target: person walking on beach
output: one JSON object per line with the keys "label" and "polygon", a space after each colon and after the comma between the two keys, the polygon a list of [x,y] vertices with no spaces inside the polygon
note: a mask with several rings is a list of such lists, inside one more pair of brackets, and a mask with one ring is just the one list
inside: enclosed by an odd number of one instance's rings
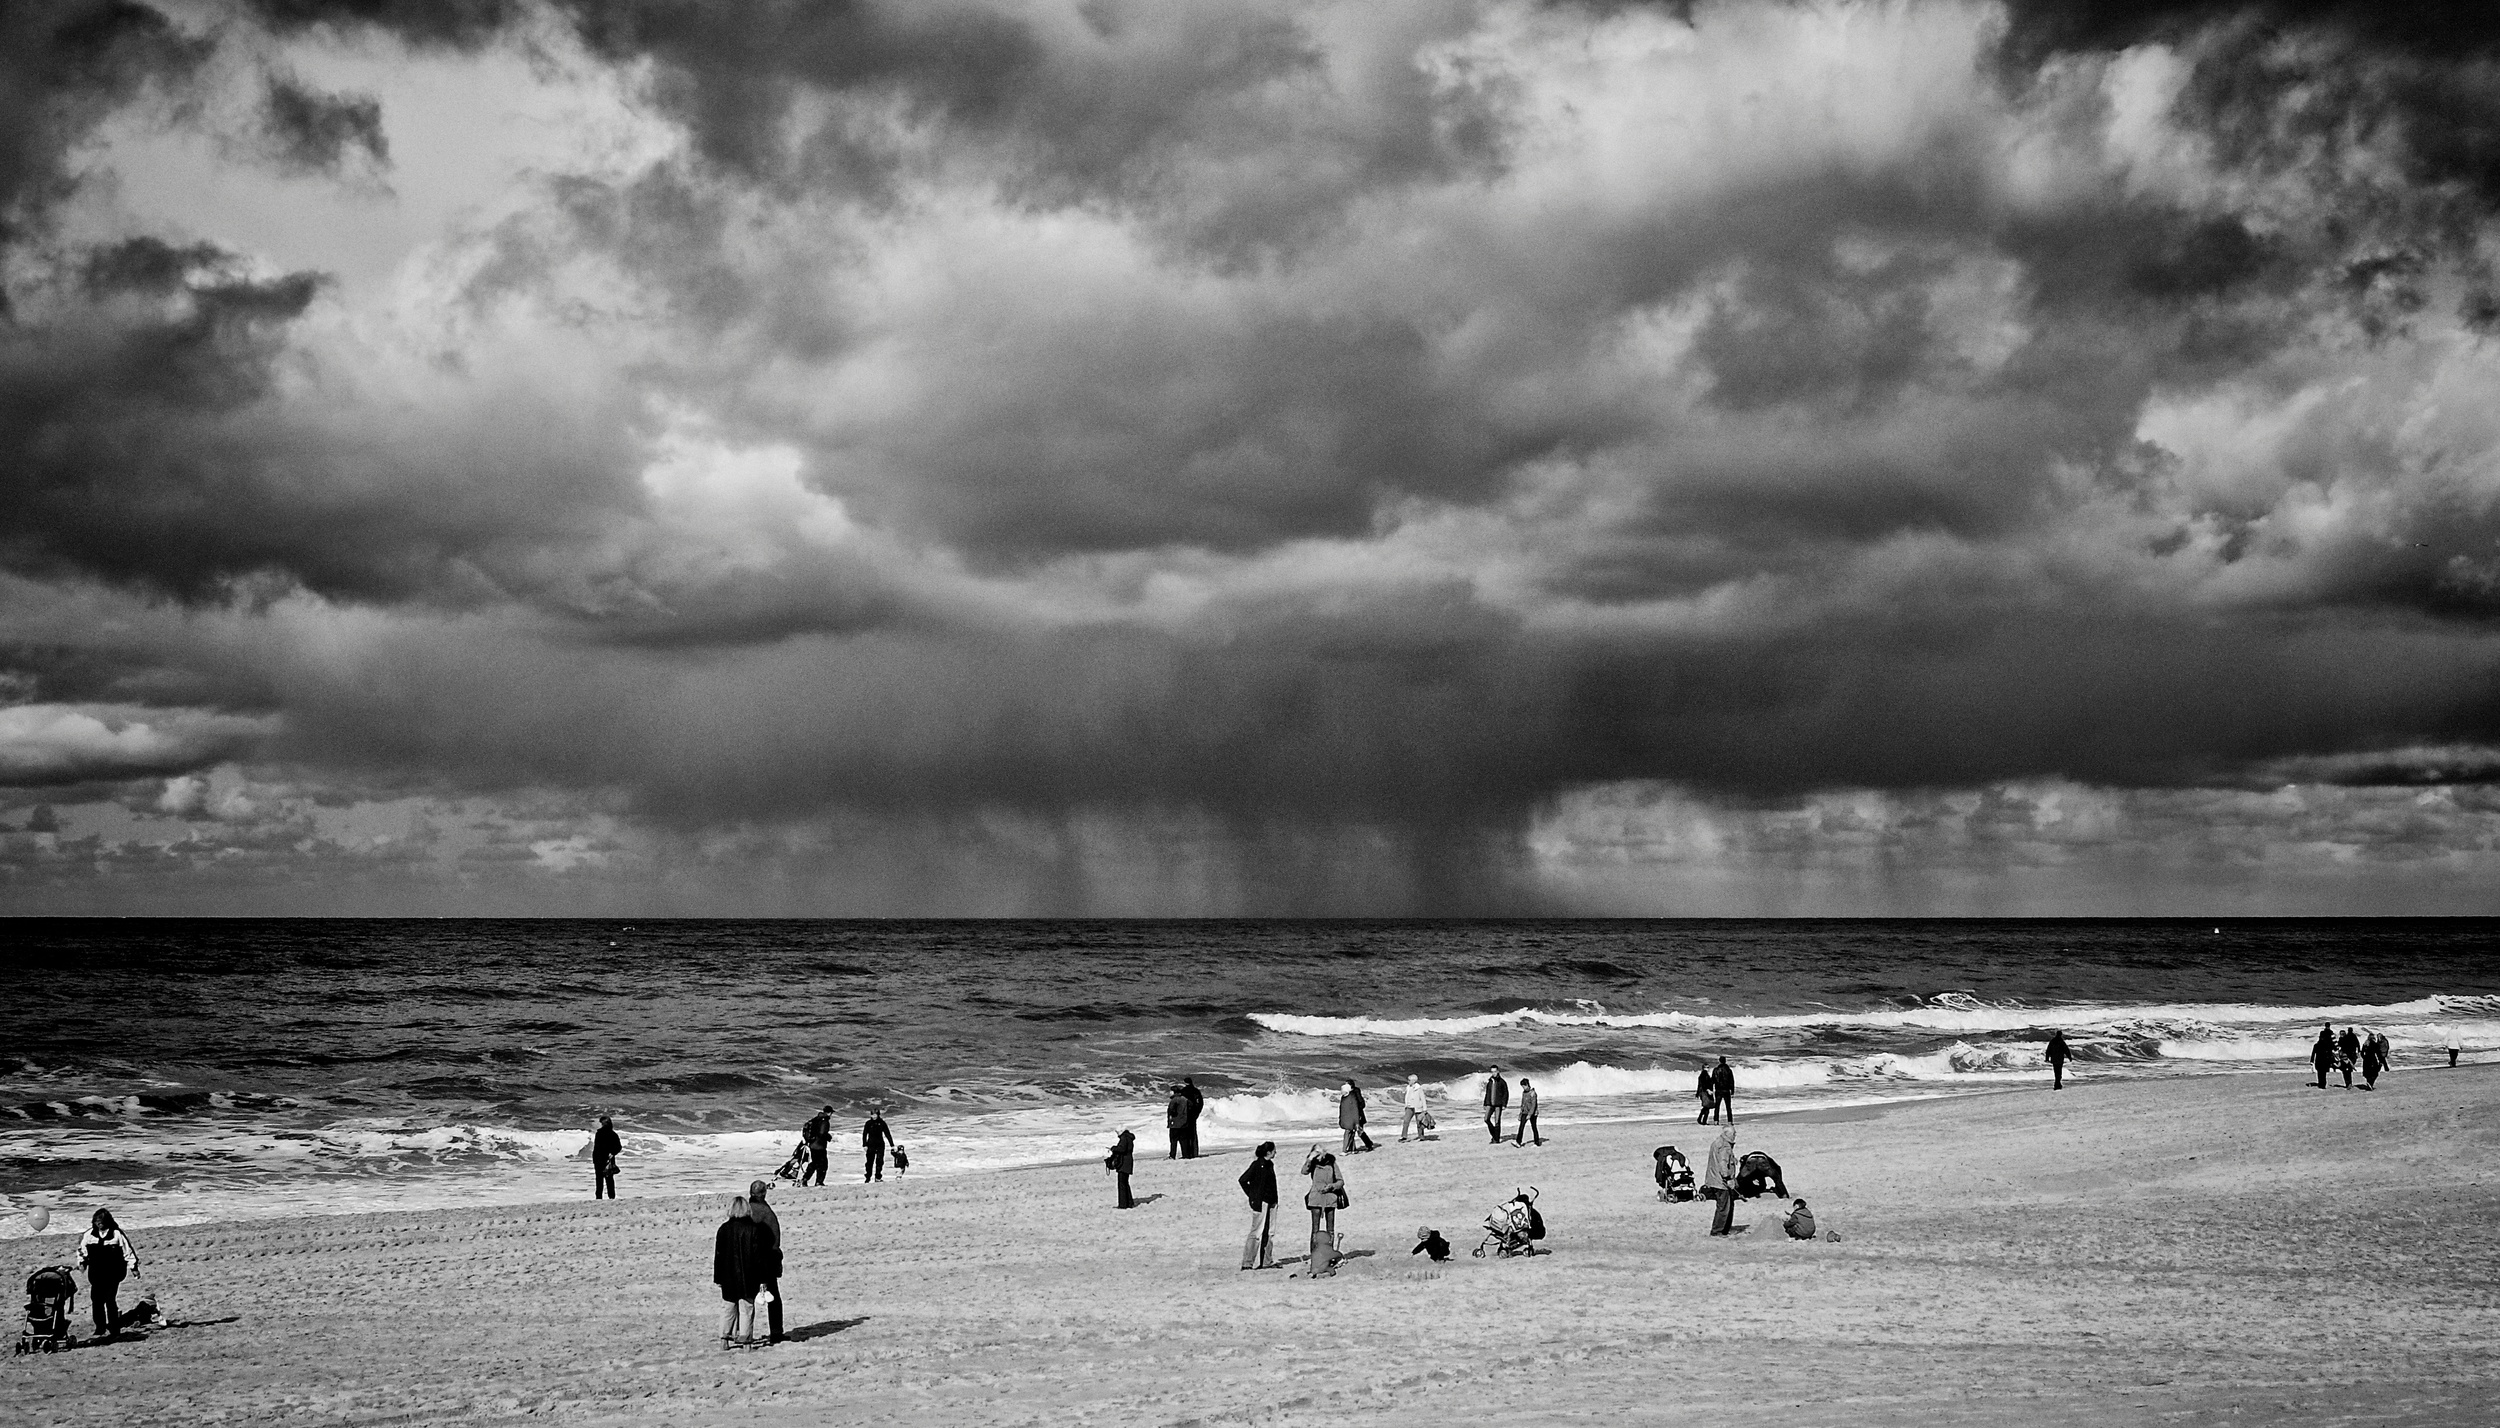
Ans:
{"label": "person walking on beach", "polygon": [[138,1268],[137,1254],[108,1209],[95,1210],[89,1229],[78,1243],[78,1265],[88,1278],[91,1313],[97,1339],[117,1340],[120,1318],[117,1293],[125,1277]]}
{"label": "person walking on beach", "polygon": [[1303,1170],[1312,1181],[1303,1198],[1311,1216],[1310,1250],[1305,1273],[1310,1278],[1334,1276],[1337,1257],[1336,1212],[1351,1202],[1335,1155],[1315,1144],[1307,1154]]}
{"label": "person walking on beach", "polygon": [[1489,1070],[1483,1093],[1484,1119],[1492,1143],[1499,1144],[1502,1139],[1502,1122],[1509,1098],[1508,1086],[1499,1067],[1495,1066]]}
{"label": "person walking on beach", "polygon": [[2461,1036],[2452,1023],[2445,1044],[2448,1066],[2452,1069],[2458,1067],[2461,1048]]}
{"label": "person walking on beach", "polygon": [[1733,1101],[1736,1085],[1733,1071],[1725,1057],[1721,1055],[1712,1071],[1713,1088],[1718,1110],[1724,1122],[1733,1125]]}
{"label": "person walking on beach", "polygon": [[1134,1166],[1135,1132],[1123,1127],[1104,1163],[1107,1169],[1116,1175],[1118,1184],[1117,1209],[1135,1208],[1130,1179]]}
{"label": "person walking on beach", "polygon": [[1522,1076],[1519,1081],[1519,1107],[1514,1138],[1514,1145],[1530,1141],[1539,1146],[1543,1145],[1538,1117],[1539,1097],[1529,1078]]}
{"label": "person walking on beach", "polygon": [[748,1217],[763,1227],[769,1235],[770,1251],[767,1261],[762,1267],[766,1272],[759,1282],[758,1300],[766,1305],[770,1344],[784,1341],[784,1311],[779,1278],[784,1266],[782,1225],[777,1214],[767,1202],[768,1181],[756,1180],[751,1183],[748,1198]]}
{"label": "person walking on beach", "polygon": [[1272,1254],[1273,1219],[1279,1196],[1273,1160],[1276,1143],[1269,1141],[1261,1144],[1254,1153],[1254,1160],[1237,1181],[1249,1201],[1250,1229],[1244,1244],[1241,1266],[1242,1271],[1277,1267]]}
{"label": "person walking on beach", "polygon": [[863,1182],[882,1181],[888,1148],[893,1142],[892,1130],[882,1115],[881,1107],[872,1102],[870,1113],[863,1125],[861,1135],[864,1155],[863,1168]]}
{"label": "person walking on beach", "polygon": [[2348,1024],[2336,1041],[2336,1067],[2342,1076],[2344,1089],[2352,1088],[2353,1074],[2357,1064],[2360,1045],[2356,1029]]}
{"label": "person walking on beach", "polygon": [[1363,1105],[1359,1092],[1353,1082],[1349,1080],[1342,1083],[1338,1097],[1337,1116],[1341,1131],[1342,1152],[1349,1155],[1357,1152],[1357,1136],[1362,1135]]}
{"label": "person walking on beach", "polygon": [[1180,1159],[1183,1136],[1183,1126],[1188,1114],[1187,1098],[1179,1085],[1174,1085],[1168,1095],[1166,1109],[1167,1143],[1167,1159]]}
{"label": "person walking on beach", "polygon": [[2044,1054],[2053,1075],[2053,1090],[2062,1090],[2063,1069],[2070,1055],[2068,1046],[2061,1030],[2052,1030]]}
{"label": "person walking on beach", "polygon": [[1181,1091],[1186,1102],[1186,1113],[1182,1125],[1181,1151],[1183,1159],[1193,1159],[1199,1157],[1198,1122],[1203,1110],[1205,1098],[1192,1077],[1185,1076],[1181,1084]]}
{"label": "person walking on beach", "polygon": [[724,1348],[755,1346],[755,1297],[760,1286],[771,1276],[772,1238],[762,1224],[749,1215],[749,1201],[744,1196],[731,1198],[726,1218],[715,1234],[714,1283],[719,1286],[725,1308],[722,1344]]}
{"label": "person walking on beach", "polygon": [[809,1151],[809,1166],[799,1179],[802,1188],[811,1182],[820,1187],[824,1184],[828,1168],[832,1106],[823,1106],[818,1115],[806,1122],[802,1130],[802,1139]]}
{"label": "person walking on beach", "polygon": [[2326,1088],[2328,1075],[2333,1066],[2335,1057],[2335,1043],[2331,1023],[2323,1026],[2320,1035],[2312,1046],[2311,1061],[2317,1074],[2316,1087],[2320,1089]]}
{"label": "person walking on beach", "polygon": [[1428,1120],[1428,1094],[1417,1074],[1410,1074],[1402,1095],[1404,1111],[1399,1138],[1400,1143],[1407,1142],[1410,1129],[1415,1131],[1418,1139],[1425,1138],[1426,1132],[1421,1123]]}
{"label": "person walking on beach", "polygon": [[1706,1065],[1697,1073],[1696,1092],[1700,1108],[1696,1120],[1696,1124],[1708,1124],[1714,1120],[1717,1107],[1715,1084],[1711,1069]]}
{"label": "person walking on beach", "polygon": [[611,1116],[602,1115],[592,1145],[592,1155],[594,1166],[594,1198],[616,1198],[617,1157],[621,1152],[621,1138],[613,1126]]}
{"label": "person walking on beach", "polygon": [[2364,1089],[2375,1091],[2375,1083],[2384,1067],[2383,1038],[2374,1033],[2364,1040],[2360,1055],[2360,1066],[2364,1079]]}
{"label": "person walking on beach", "polygon": [[1734,1232],[1733,1220],[1737,1198],[1735,1184],[1738,1173],[1738,1159],[1735,1148],[1736,1132],[1732,1124],[1727,1124],[1706,1155],[1703,1194],[1714,1199],[1715,1207],[1710,1236],[1725,1236]]}

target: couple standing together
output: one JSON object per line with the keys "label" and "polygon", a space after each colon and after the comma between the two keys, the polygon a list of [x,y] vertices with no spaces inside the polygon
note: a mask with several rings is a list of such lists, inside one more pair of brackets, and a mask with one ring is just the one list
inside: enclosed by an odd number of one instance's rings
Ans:
{"label": "couple standing together", "polygon": [[[870,1112],[862,1126],[863,1182],[882,1181],[889,1147],[893,1151],[898,1171],[906,1164],[902,1149],[883,1116],[880,1104],[872,1102]],[[826,1105],[802,1127],[801,1137],[809,1153],[809,1163],[798,1179],[802,1187],[810,1184],[823,1185],[827,1171],[833,1107]]]}
{"label": "couple standing together", "polygon": [[[765,1342],[778,1343],[784,1339],[784,1314],[779,1282],[783,1267],[782,1229],[778,1214],[766,1203],[767,1182],[755,1180],[746,1195],[730,1200],[726,1219],[716,1232],[714,1276],[725,1306],[722,1348],[757,1347]],[[758,1340],[755,1312],[760,1302],[767,1310],[769,1340]]]}
{"label": "couple standing together", "polygon": [[[1497,1065],[1490,1068],[1483,1092],[1484,1122],[1488,1129],[1491,1144],[1502,1141],[1502,1121],[1510,1100],[1509,1087]],[[1513,1144],[1543,1143],[1539,1121],[1539,1096],[1528,1078],[1522,1076],[1519,1080],[1519,1107]]]}
{"label": "couple standing together", "polygon": [[[1335,1229],[1335,1212],[1350,1205],[1350,1196],[1334,1153],[1316,1144],[1307,1153],[1302,1172],[1312,1180],[1303,1198],[1310,1215],[1310,1251],[1305,1273],[1312,1278],[1333,1276],[1338,1258],[1338,1236]],[[1274,1164],[1275,1142],[1263,1142],[1238,1182],[1249,1202],[1251,1219],[1240,1268],[1245,1271],[1280,1267],[1272,1256],[1273,1219],[1280,1199]]]}

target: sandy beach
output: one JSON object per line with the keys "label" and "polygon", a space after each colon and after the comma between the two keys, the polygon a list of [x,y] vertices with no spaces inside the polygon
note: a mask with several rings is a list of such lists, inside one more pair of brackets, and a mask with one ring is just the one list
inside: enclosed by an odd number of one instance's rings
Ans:
{"label": "sandy beach", "polygon": [[[31,1424],[225,1423],[968,1424],[1509,1424],[1677,1421],[1747,1424],[2491,1423],[2500,1413],[2500,1066],[2399,1072],[2368,1095],[2263,1075],[2091,1084],[1740,1123],[1740,1147],[1769,1150],[1841,1242],[1786,1241],[1767,1199],[1746,1205],[1750,1234],[1710,1240],[1706,1204],[1659,1204],[1648,1177],[1651,1146],[1673,1142],[1697,1159],[1711,1132],[1688,1121],[1572,1126],[1560,1104],[1547,1147],[1493,1147],[1463,1115],[1443,1118],[1443,1140],[1349,1158],[1348,1263],[1333,1281],[1238,1271],[1241,1156],[1140,1161],[1139,1210],[1115,1212],[1110,1179],[1094,1165],[775,1192],[787,1239],[790,1343],[755,1352],[721,1350],[708,1251],[724,1198],[587,1199],[534,1207],[141,1229],[134,1235],[176,1326],[134,1343],[10,1360],[0,1419]],[[1526,1261],[1471,1260],[1486,1211],[1524,1184],[1541,1186],[1553,1254]],[[17,1274],[73,1256],[70,1237],[13,1240]],[[1406,1253],[1418,1224],[1440,1227],[1461,1253],[1440,1269]],[[1278,1253],[1300,1256],[1303,1217],[1288,1204]],[[1295,1199],[1301,1142],[1279,1151]]]}

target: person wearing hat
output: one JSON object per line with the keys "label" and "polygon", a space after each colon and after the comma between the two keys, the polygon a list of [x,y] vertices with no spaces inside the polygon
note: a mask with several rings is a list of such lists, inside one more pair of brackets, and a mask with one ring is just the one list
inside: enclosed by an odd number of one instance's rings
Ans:
{"label": "person wearing hat", "polygon": [[1428,1121],[1428,1094],[1418,1075],[1410,1074],[1403,1095],[1404,1115],[1398,1140],[1402,1143],[1408,1140],[1410,1130],[1414,1130],[1418,1139],[1425,1138]]}
{"label": "person wearing hat", "polygon": [[833,1109],[829,1104],[822,1107],[818,1115],[810,1119],[802,1129],[802,1139],[809,1151],[809,1165],[799,1178],[802,1188],[812,1182],[820,1187],[824,1184],[828,1167],[831,1117]]}
{"label": "person wearing hat", "polygon": [[1117,1209],[1135,1208],[1130,1179],[1134,1166],[1135,1132],[1124,1127],[1118,1134],[1114,1145],[1104,1161],[1106,1168],[1117,1176],[1118,1186]]}
{"label": "person wearing hat", "polygon": [[769,1331],[768,1342],[778,1343],[784,1340],[783,1306],[779,1276],[783,1269],[782,1226],[777,1213],[765,1202],[769,1183],[760,1179],[752,1182],[747,1200],[747,1218],[760,1224],[769,1234],[769,1252],[759,1267],[764,1271],[759,1283],[760,1292],[755,1297],[766,1306]]}

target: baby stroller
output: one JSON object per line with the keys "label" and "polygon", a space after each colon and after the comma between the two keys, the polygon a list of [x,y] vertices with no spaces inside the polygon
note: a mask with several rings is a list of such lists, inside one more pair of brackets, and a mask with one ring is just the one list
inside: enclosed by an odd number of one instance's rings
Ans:
{"label": "baby stroller", "polygon": [[794,1181],[801,1179],[810,1163],[809,1145],[802,1139],[796,1146],[790,1156],[776,1171],[777,1178]]}
{"label": "baby stroller", "polygon": [[1684,1202],[1694,1200],[1697,1195],[1695,1175],[1689,1163],[1675,1146],[1661,1146],[1653,1152],[1656,1182],[1659,1188],[1659,1199],[1669,1202]]}
{"label": "baby stroller", "polygon": [[72,1347],[70,1318],[75,1305],[76,1285],[72,1269],[64,1265],[38,1269],[27,1281],[26,1321],[14,1350],[17,1354],[63,1351]]}
{"label": "baby stroller", "polygon": [[1546,1228],[1535,1204],[1539,1191],[1530,1186],[1496,1208],[1484,1223],[1487,1234],[1473,1252],[1474,1257],[1521,1257],[1550,1252],[1537,1249],[1534,1242],[1545,1237]]}

